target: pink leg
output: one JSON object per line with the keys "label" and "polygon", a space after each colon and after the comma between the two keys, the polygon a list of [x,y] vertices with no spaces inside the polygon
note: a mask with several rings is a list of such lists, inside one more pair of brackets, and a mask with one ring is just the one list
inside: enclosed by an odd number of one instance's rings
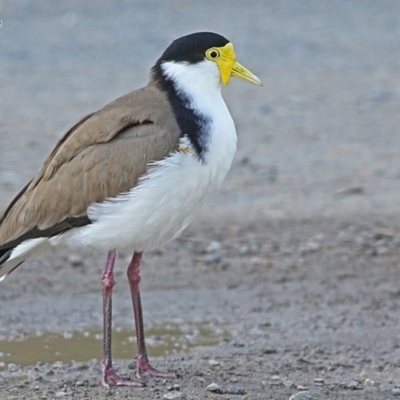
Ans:
{"label": "pink leg", "polygon": [[109,251],[107,261],[102,274],[103,300],[103,348],[102,371],[102,385],[108,387],[110,383],[115,385],[126,386],[143,386],[142,383],[123,379],[115,373],[112,366],[111,345],[112,321],[112,292],[115,282],[113,275],[113,269],[116,256],[116,251]]}
{"label": "pink leg", "polygon": [[143,253],[141,253],[135,252],[127,271],[128,278],[131,290],[134,312],[136,330],[137,344],[136,369],[136,376],[139,380],[144,372],[146,372],[153,376],[165,378],[175,378],[179,375],[173,373],[158,371],[150,365],[147,354],[145,343],[142,309],[140,296],[139,285],[141,279],[140,272],[140,264]]}

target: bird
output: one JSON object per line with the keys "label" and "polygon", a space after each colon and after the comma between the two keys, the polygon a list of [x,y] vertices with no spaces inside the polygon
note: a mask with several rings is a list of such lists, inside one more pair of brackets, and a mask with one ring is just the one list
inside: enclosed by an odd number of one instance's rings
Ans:
{"label": "bird", "polygon": [[[237,136],[234,122],[221,93],[221,87],[228,84],[232,76],[262,87],[260,79],[237,61],[233,44],[222,35],[211,32],[196,32],[178,38],[169,45],[151,69],[146,86],[119,97],[99,110],[81,118],[61,137],[36,174],[0,213],[0,281],[4,279],[28,258],[55,247],[77,249],[88,249],[108,255],[101,276],[103,303],[103,352],[101,364],[101,385],[143,386],[142,376],[144,372],[152,376],[166,378],[178,377],[176,373],[160,371],[150,364],[146,349],[139,284],[141,279],[140,268],[143,253],[156,249],[177,238],[193,219],[205,198],[219,188],[231,167],[237,147]],[[127,270],[134,312],[137,347],[135,379],[123,378],[114,371],[111,354],[112,310],[112,293],[115,283],[113,268],[118,252],[128,250],[133,254]]]}

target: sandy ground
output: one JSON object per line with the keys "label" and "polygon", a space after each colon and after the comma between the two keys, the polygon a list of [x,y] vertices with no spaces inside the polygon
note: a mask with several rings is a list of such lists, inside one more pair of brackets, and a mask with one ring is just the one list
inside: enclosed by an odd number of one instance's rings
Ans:
{"label": "sandy ground", "polygon": [[[17,338],[28,338],[41,333],[58,333],[64,337],[101,328],[101,296],[99,280],[104,254],[52,253],[27,262],[0,285],[0,399],[96,399],[100,398],[175,399],[291,399],[390,399],[400,394],[399,283],[400,279],[400,223],[398,212],[400,193],[400,82],[400,3],[395,1],[256,1],[86,2],[0,1],[0,206],[4,206],[29,178],[66,128],[82,115],[145,83],[149,68],[172,39],[190,32],[209,29],[223,34],[233,41],[239,60],[263,80],[263,90],[235,79],[223,92],[238,127],[239,151],[223,190],[211,199],[181,240],[145,256],[143,271],[143,300],[147,331],[161,326],[161,334],[148,337],[150,341],[167,341],[169,327],[183,334],[175,339],[176,351],[154,352],[153,362],[157,367],[178,371],[183,377],[175,382],[145,377],[145,389],[101,388],[99,375],[101,342],[97,341],[98,355],[78,361],[67,352],[60,361],[43,361],[45,353],[31,347],[18,350]],[[122,254],[118,263],[114,311],[114,326],[123,330],[132,328],[132,312],[124,271],[130,254]],[[121,375],[133,377],[131,358],[117,356],[115,363]],[[9,355],[6,340],[17,345]],[[221,393],[206,390],[214,382]]]}

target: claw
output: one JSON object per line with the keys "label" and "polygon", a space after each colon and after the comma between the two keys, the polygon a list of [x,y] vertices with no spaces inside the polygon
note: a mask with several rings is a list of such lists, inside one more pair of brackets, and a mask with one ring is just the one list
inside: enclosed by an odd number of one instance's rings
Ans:
{"label": "claw", "polygon": [[147,373],[152,376],[157,377],[159,377],[169,379],[174,379],[179,377],[180,376],[176,373],[172,372],[167,372],[161,371],[156,369],[151,366],[148,360],[145,356],[139,354],[136,358],[136,378],[141,379],[142,377],[142,373]]}
{"label": "claw", "polygon": [[146,385],[142,382],[133,381],[126,379],[124,379],[117,375],[112,368],[104,368],[102,372],[102,385],[106,387],[109,387],[111,383],[112,384],[118,386],[144,387]]}

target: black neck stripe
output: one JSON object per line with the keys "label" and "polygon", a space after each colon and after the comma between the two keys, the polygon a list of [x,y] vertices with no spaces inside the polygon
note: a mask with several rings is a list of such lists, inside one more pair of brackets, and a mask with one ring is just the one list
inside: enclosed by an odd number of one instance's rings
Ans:
{"label": "black neck stripe", "polygon": [[161,61],[159,60],[152,70],[152,74],[160,89],[166,92],[179,127],[181,131],[181,137],[187,137],[192,145],[197,155],[202,162],[204,162],[204,157],[207,152],[208,141],[205,130],[209,124],[208,118],[194,111],[191,107],[190,99],[183,93],[177,91],[173,79],[166,77],[162,70]]}

